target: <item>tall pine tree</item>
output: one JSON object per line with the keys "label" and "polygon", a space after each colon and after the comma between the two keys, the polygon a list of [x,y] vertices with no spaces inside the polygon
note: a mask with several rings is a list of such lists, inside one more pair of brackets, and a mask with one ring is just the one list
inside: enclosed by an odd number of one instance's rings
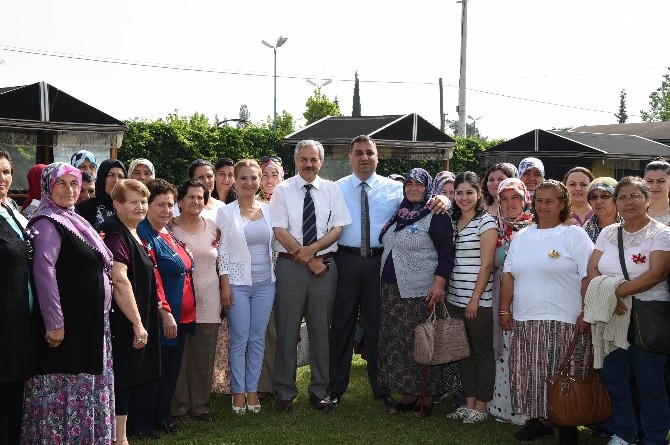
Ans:
{"label": "tall pine tree", "polygon": [[619,124],[623,124],[627,122],[628,116],[626,110],[626,93],[625,89],[622,89],[620,93],[620,98],[619,113],[615,113],[614,115],[617,119]]}
{"label": "tall pine tree", "polygon": [[352,117],[361,117],[361,104],[360,100],[359,81],[357,71],[355,73],[355,81],[353,97],[353,102]]}

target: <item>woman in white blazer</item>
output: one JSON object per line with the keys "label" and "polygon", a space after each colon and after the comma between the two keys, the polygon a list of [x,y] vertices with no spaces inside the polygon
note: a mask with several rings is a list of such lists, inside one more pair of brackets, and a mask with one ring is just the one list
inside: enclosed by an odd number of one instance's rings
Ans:
{"label": "woman in white blazer", "polygon": [[273,236],[270,210],[269,206],[255,199],[260,185],[261,170],[256,161],[246,159],[238,162],[234,168],[235,181],[239,199],[218,209],[216,223],[221,233],[219,252],[219,271],[221,299],[228,318],[230,336],[229,343],[229,361],[231,373],[232,407],[234,413],[242,414],[248,411],[255,413],[261,411],[257,392],[264,352],[265,334],[275,298],[275,278],[271,244]]}

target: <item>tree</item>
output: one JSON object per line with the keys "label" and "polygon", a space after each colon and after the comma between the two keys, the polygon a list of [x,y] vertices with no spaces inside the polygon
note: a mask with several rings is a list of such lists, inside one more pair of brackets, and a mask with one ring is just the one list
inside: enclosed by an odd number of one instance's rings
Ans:
{"label": "tree", "polygon": [[[277,133],[280,138],[282,138],[294,132],[295,132],[295,123],[292,115],[285,110],[282,110],[281,114],[277,114]],[[268,116],[264,126],[269,129],[273,129],[273,116]]]}
{"label": "tree", "polygon": [[[488,138],[481,136],[479,130],[473,122],[466,122],[466,137],[473,137],[480,140],[484,141]],[[446,122],[448,128],[452,130],[455,135],[458,131],[458,120],[451,120],[447,119]]]}
{"label": "tree", "polygon": [[622,89],[620,93],[619,113],[615,113],[614,115],[617,119],[619,124],[623,124],[627,122],[628,116],[626,110],[626,93],[625,89]]}
{"label": "tree", "polygon": [[237,123],[237,128],[243,128],[250,123],[251,123],[251,118],[250,113],[246,104],[242,104],[240,107],[239,114],[239,120]]}
{"label": "tree", "polygon": [[359,81],[357,71],[355,73],[355,80],[353,96],[353,100],[352,117],[361,117],[361,104],[360,100]]}
{"label": "tree", "polygon": [[337,103],[328,99],[325,95],[321,93],[320,88],[314,89],[314,94],[307,99],[306,104],[306,110],[303,114],[307,124],[310,124],[327,116],[340,116],[341,114],[340,109]]}
{"label": "tree", "polygon": [[663,80],[660,87],[649,95],[650,100],[649,103],[650,108],[648,112],[643,110],[640,111],[643,121],[649,122],[654,121],[665,121],[670,120],[670,74],[666,73],[663,77]]}

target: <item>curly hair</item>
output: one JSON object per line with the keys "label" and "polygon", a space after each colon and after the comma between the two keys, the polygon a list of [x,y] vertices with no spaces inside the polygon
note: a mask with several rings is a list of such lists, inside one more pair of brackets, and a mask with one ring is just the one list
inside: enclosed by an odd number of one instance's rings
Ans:
{"label": "curly hair", "polygon": [[167,181],[159,178],[149,181],[146,185],[150,193],[148,203],[150,204],[154,201],[157,196],[165,194],[172,194],[174,199],[176,199],[177,193],[176,187]]}
{"label": "curly hair", "polygon": [[207,205],[210,195],[209,191],[206,186],[205,186],[197,180],[193,178],[188,178],[177,190],[176,200],[180,201],[185,198],[188,192],[188,189],[192,187],[197,188],[201,188],[203,191],[203,201],[204,205]]}
{"label": "curly hair", "polygon": [[509,166],[503,163],[498,163],[489,167],[486,172],[482,178],[481,183],[481,189],[485,203],[489,206],[493,205],[494,201],[494,197],[489,192],[487,184],[488,180],[490,174],[496,171],[501,171],[509,178],[515,177],[514,173],[509,167]]}
{"label": "curly hair", "polygon": [[539,223],[539,219],[535,210],[535,200],[538,191],[551,188],[557,190],[559,194],[559,198],[563,203],[563,208],[559,215],[560,222],[564,223],[572,216],[571,201],[567,187],[561,182],[551,179],[542,181],[536,188],[532,199],[531,210],[532,219],[535,224]]}
{"label": "curly hair", "polygon": [[[454,181],[454,190],[456,190],[460,184],[466,183],[470,185],[477,193],[479,197],[477,200],[475,207],[475,216],[477,217],[483,215],[486,211],[481,193],[483,191],[477,174],[471,171],[466,171],[457,175]],[[457,221],[462,215],[462,211],[454,198],[452,220]]]}

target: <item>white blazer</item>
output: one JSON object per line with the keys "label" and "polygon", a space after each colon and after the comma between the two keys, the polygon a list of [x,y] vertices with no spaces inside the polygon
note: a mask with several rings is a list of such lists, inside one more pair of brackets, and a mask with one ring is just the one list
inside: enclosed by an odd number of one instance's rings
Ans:
{"label": "white blazer", "polygon": [[[228,275],[230,284],[252,286],[251,267],[251,257],[244,232],[244,222],[240,214],[239,204],[237,200],[228,205],[221,207],[217,210],[216,225],[221,233],[218,261],[218,267],[219,275]],[[271,235],[268,245],[268,252],[270,261],[272,282],[276,281],[274,270],[273,253],[272,249],[273,233],[270,208],[267,204],[260,203],[263,216]]]}

